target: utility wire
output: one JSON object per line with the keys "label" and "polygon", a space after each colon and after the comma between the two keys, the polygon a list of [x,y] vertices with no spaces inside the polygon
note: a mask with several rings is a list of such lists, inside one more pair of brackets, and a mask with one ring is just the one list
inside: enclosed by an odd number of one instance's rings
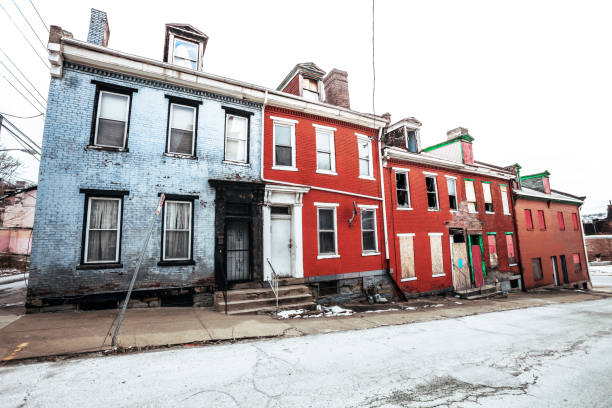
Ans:
{"label": "utility wire", "polygon": [[30,101],[23,93],[12,84],[12,82],[7,79],[4,75],[0,73],[0,76],[6,80],[9,84],[10,85],[31,105],[40,113],[43,114],[43,112]]}
{"label": "utility wire", "polygon": [[40,151],[42,149],[41,148],[35,141],[30,138],[22,131],[15,125],[12,122],[5,118],[3,118],[3,122],[9,123],[9,124],[25,138]]}
{"label": "utility wire", "polygon": [[36,7],[32,1],[33,0],[29,0],[29,1],[39,18],[43,25],[49,34],[50,32],[48,26],[44,21],[43,19],[39,13]]}
{"label": "utility wire", "polygon": [[39,36],[32,26],[27,18],[23,13],[18,5],[15,1],[16,0],[12,0],[13,3],[15,7],[16,7],[20,14],[32,31],[43,47],[45,50],[46,48],[46,47],[44,43]]}
{"label": "utility wire", "polygon": [[[373,77],[372,100],[372,112],[375,116],[375,94],[376,82],[375,59],[375,0],[372,0],[372,63]],[[374,119],[375,124],[377,119]]]}
{"label": "utility wire", "polygon": [[20,116],[12,114],[9,114],[4,112],[0,112],[0,116],[7,116],[20,119],[30,119],[39,117],[43,115],[43,114],[34,115],[32,116]]}
{"label": "utility wire", "polygon": [[12,60],[0,46],[0,51],[5,57],[17,70],[28,83],[42,98],[46,103],[46,98],[39,92],[37,88],[28,78],[19,68],[17,64],[15,64]]}
{"label": "utility wire", "polygon": [[37,102],[42,107],[46,109],[46,101],[43,97],[44,103],[39,100],[33,93],[32,95],[32,93],[10,69],[0,60],[0,65],[2,65],[15,80],[31,95],[35,102]]}
{"label": "utility wire", "polygon": [[1,127],[5,129],[23,146],[27,152],[28,153],[37,160],[40,161],[40,159],[37,155],[41,156],[40,155],[40,153],[35,151],[30,147],[14,132],[3,124],[1,124]]}
{"label": "utility wire", "polygon": [[29,40],[13,19],[10,14],[9,14],[1,3],[0,2],[0,7],[8,17],[20,33],[25,40],[30,46],[36,55],[43,63],[48,70],[50,67],[47,62],[43,59]]}

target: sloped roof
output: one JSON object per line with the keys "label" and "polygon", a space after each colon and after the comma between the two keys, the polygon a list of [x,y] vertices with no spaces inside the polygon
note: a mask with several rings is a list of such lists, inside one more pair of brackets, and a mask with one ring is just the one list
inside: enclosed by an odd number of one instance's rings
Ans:
{"label": "sloped roof", "polygon": [[567,193],[563,193],[556,190],[551,190],[551,194],[546,194],[546,193],[531,189],[526,187],[522,187],[521,189],[515,189],[513,190],[516,196],[525,198],[530,199],[544,200],[548,201],[549,200],[563,202],[573,203],[579,205],[581,205],[586,197],[582,198],[577,197]]}
{"label": "sloped roof", "polygon": [[165,24],[166,28],[171,28],[176,29],[182,31],[186,34],[203,37],[203,38],[208,39],[208,37],[206,34],[189,24],[177,23],[167,23],[169,24]]}
{"label": "sloped roof", "polygon": [[309,73],[316,77],[322,77],[327,73],[319,67],[313,62],[305,62],[303,63],[297,63],[294,67],[289,73],[283,80],[276,89],[282,91],[298,72]]}

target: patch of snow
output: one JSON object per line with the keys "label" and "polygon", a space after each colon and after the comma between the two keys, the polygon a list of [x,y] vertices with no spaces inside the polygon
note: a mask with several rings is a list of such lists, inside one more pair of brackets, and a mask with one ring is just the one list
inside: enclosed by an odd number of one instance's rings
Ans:
{"label": "patch of snow", "polygon": [[461,305],[463,303],[461,302],[457,302],[456,300],[455,304]]}
{"label": "patch of snow", "polygon": [[414,310],[418,309],[416,307],[408,306],[409,307],[405,307],[402,309],[407,310]]}
{"label": "patch of snow", "polygon": [[286,310],[278,312],[277,315],[278,318],[285,319],[294,317],[298,317],[302,314],[304,313],[304,309],[298,309],[296,310]]}
{"label": "patch of snow", "polygon": [[372,310],[365,311],[364,313],[377,313],[391,311],[397,311],[401,309],[391,308],[390,309],[386,309]]}
{"label": "patch of snow", "polygon": [[346,316],[351,315],[355,312],[349,309],[345,309],[339,306],[333,306],[331,307],[323,307],[325,314],[326,317],[337,316]]}

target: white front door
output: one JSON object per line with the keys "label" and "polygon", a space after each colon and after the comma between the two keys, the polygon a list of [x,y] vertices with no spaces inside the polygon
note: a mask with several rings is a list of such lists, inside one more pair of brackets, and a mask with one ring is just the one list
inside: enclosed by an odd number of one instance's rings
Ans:
{"label": "white front door", "polygon": [[291,215],[278,215],[272,214],[271,219],[271,262],[275,272],[281,277],[292,277],[291,258],[291,249],[292,245],[291,238]]}

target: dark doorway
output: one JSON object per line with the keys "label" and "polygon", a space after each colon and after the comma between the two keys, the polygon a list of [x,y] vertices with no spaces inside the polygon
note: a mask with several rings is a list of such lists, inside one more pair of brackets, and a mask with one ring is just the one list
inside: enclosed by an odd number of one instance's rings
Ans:
{"label": "dark doorway", "polygon": [[560,281],[558,267],[557,260],[556,256],[552,256],[551,259],[553,270],[553,275],[555,287],[560,285]]}
{"label": "dark doorway", "polygon": [[564,279],[564,283],[568,285],[569,281],[567,270],[566,260],[565,255],[560,255],[561,264],[562,268],[563,277]]}
{"label": "dark doorway", "polygon": [[248,221],[240,221],[228,221],[226,224],[226,274],[228,282],[242,282],[251,280],[250,255],[250,229]]}

